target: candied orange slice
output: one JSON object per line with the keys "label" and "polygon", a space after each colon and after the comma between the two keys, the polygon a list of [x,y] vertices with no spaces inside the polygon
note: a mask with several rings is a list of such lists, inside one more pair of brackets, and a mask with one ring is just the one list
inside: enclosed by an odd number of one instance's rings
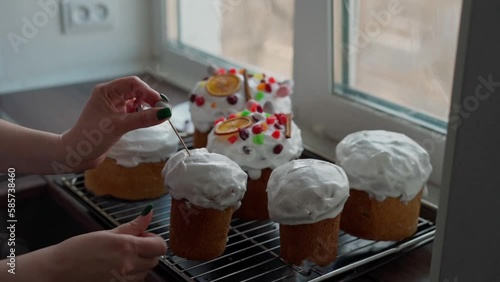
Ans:
{"label": "candied orange slice", "polygon": [[238,132],[239,129],[242,129],[250,127],[253,123],[252,119],[248,117],[237,117],[225,121],[218,124],[215,129],[215,134],[220,135],[225,135],[232,134]]}
{"label": "candied orange slice", "polygon": [[213,96],[222,97],[230,96],[240,89],[241,85],[240,79],[236,75],[230,74],[221,74],[210,77],[206,84],[207,92]]}

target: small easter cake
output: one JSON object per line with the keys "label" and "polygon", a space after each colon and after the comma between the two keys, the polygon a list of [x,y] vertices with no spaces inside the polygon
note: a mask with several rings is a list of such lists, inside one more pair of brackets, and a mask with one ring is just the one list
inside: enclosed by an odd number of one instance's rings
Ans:
{"label": "small easter cake", "polygon": [[161,171],[167,159],[178,150],[178,140],[173,130],[167,122],[155,126],[133,130],[125,134],[109,151],[104,161],[95,168],[85,172],[85,186],[96,195],[109,195],[120,199],[133,200],[139,200],[157,198],[167,193],[167,191],[164,187]]}
{"label": "small easter cake", "polygon": [[234,210],[238,209],[246,189],[247,176],[241,168],[231,160],[225,156],[208,152],[205,148],[190,150],[189,154],[183,150],[172,156],[167,162],[162,172],[165,177],[165,185],[168,189],[172,198],[170,222],[170,235],[169,248],[175,255],[192,260],[210,260],[223,254],[227,241],[230,221]]}
{"label": "small easter cake", "polygon": [[267,188],[268,198],[268,205],[270,217],[273,221],[280,223],[280,256],[289,263],[300,265],[305,259],[321,266],[325,266],[333,262],[336,258],[337,254],[339,225],[344,204],[349,196],[349,184],[348,179],[343,169],[329,162],[311,159],[302,159],[289,162],[275,169],[271,175]]}
{"label": "small easter cake", "polygon": [[211,152],[222,154],[236,162],[249,176],[246,193],[242,202],[242,206],[234,215],[244,219],[258,219],[263,220],[269,218],[267,207],[267,197],[266,188],[269,177],[273,169],[291,160],[296,159],[300,156],[303,150],[300,130],[292,120],[291,115],[262,113],[255,105],[249,105],[250,110],[245,110],[239,113],[229,115],[228,117],[217,120],[213,129],[208,138],[207,149]]}
{"label": "small easter cake", "polygon": [[195,127],[194,138],[194,148],[206,147],[207,141],[207,137],[215,121],[220,118],[244,110],[248,101],[253,100],[257,101],[263,109],[271,113],[279,112],[282,113],[291,113],[291,100],[289,96],[292,94],[293,82],[288,80],[281,82],[270,76],[266,76],[264,73],[249,74],[243,69],[238,71],[234,69],[227,70],[222,68],[209,67],[209,76],[198,82],[190,94],[190,109],[192,121]]}
{"label": "small easter cake", "polygon": [[432,169],[429,156],[427,151],[410,138],[402,134],[380,130],[356,132],[347,136],[338,144],[336,151],[337,164],[344,169],[349,179],[351,190],[350,197],[345,206],[341,222],[341,229],[353,235],[366,239],[395,241],[404,239],[411,236],[416,232],[421,202],[421,198]]}

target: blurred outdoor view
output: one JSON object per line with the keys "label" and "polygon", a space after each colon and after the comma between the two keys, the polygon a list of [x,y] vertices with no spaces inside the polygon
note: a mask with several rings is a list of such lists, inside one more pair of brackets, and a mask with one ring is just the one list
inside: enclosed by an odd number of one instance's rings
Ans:
{"label": "blurred outdoor view", "polygon": [[[442,120],[447,120],[450,100],[461,8],[461,0],[372,0],[368,1],[352,0],[333,0],[334,27],[332,28],[334,47],[334,83],[342,83],[351,88]],[[247,66],[253,66],[284,77],[293,77],[293,40],[294,0],[261,0],[255,1],[233,0],[179,0],[169,1],[168,16],[169,38],[208,55],[222,58],[228,61]]]}

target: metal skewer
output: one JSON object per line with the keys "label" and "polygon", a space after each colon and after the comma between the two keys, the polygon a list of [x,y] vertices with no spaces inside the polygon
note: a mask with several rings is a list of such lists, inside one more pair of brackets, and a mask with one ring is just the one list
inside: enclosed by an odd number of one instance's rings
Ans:
{"label": "metal skewer", "polygon": [[[190,152],[187,146],[175,127],[172,123],[170,119],[167,120],[174,131],[185,150],[188,154],[190,156],[191,156]],[[163,101],[158,101],[155,105],[155,107],[169,107],[169,103],[168,105],[169,100],[167,96],[163,94],[160,93],[160,95]]]}
{"label": "metal skewer", "polygon": [[187,146],[182,138],[179,134],[177,130],[173,124],[171,123],[170,118],[168,121],[170,125],[174,131],[177,136],[179,140],[182,144],[184,148],[188,154],[190,156],[191,156],[190,152]]}

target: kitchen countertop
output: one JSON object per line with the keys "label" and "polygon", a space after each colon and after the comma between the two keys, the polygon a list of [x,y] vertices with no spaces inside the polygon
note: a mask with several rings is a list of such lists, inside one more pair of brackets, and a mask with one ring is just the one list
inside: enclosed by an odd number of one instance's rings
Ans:
{"label": "kitchen countertop", "polygon": [[[91,92],[94,85],[101,82],[93,82],[10,94],[0,95],[0,118],[13,121],[21,125],[35,129],[57,133],[61,133],[70,128],[76,121]],[[420,247],[357,279],[356,281],[367,282],[412,282],[429,281],[430,266],[432,251],[432,242]],[[83,210],[75,207],[76,202],[72,202],[71,197],[65,195],[65,191],[55,185],[50,185],[50,189],[43,190],[47,193],[50,192],[56,199],[58,203],[71,213],[86,230],[91,231],[99,229],[99,225]],[[173,86],[164,83],[157,86],[157,90],[168,95],[174,105],[187,100],[187,93]],[[47,181],[51,181],[52,177],[46,177]],[[139,77],[146,77],[146,75],[139,75]],[[161,279],[158,281],[167,281]]]}

